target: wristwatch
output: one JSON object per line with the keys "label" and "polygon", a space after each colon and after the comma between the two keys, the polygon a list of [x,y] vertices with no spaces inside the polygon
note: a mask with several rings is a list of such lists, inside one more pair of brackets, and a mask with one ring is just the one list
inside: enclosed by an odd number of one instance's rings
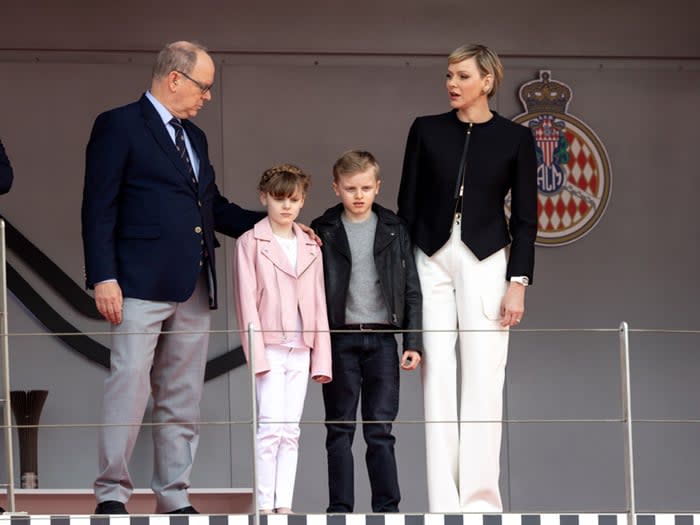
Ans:
{"label": "wristwatch", "polygon": [[521,284],[526,287],[529,285],[529,278],[526,276],[513,276],[510,278],[510,282],[516,282]]}

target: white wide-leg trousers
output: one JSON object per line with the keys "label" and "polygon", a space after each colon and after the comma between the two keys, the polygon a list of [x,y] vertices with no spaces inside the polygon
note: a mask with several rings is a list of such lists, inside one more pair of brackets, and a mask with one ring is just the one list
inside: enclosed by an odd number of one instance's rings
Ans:
{"label": "white wide-leg trousers", "polygon": [[[423,292],[424,355],[422,364],[426,424],[427,480],[430,512],[503,512],[499,484],[502,406],[502,396],[508,345],[508,331],[499,325],[501,302],[507,286],[506,279],[507,253],[505,248],[480,262],[460,239],[460,229],[457,224],[448,242],[431,257],[416,248],[416,262]],[[456,346],[459,350],[461,381],[458,405]]]}

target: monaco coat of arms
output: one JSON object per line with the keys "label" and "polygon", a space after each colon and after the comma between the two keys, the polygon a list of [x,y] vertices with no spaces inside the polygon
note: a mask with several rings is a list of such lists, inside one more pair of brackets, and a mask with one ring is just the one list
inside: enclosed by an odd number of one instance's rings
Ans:
{"label": "monaco coat of arms", "polygon": [[599,221],[606,210],[611,190],[611,172],[610,163],[605,147],[594,131],[579,119],[567,112],[572,93],[571,87],[552,79],[550,70],[541,70],[539,79],[525,83],[519,88],[519,97],[526,111],[512,120],[530,128],[535,138],[537,159],[538,210],[538,232],[536,244],[542,246],[557,246],[573,242],[590,232]]}

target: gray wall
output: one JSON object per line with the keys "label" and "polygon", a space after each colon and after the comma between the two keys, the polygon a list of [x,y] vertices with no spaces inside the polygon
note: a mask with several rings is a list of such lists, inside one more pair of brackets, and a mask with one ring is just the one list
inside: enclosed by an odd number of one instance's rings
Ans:
{"label": "gray wall", "polygon": [[[384,183],[379,202],[394,208],[406,132],[414,116],[447,110],[443,87],[444,55],[464,41],[484,41],[502,53],[508,76],[492,107],[509,118],[522,112],[516,89],[544,68],[574,89],[569,111],[596,131],[606,147],[612,162],[613,187],[607,211],[594,231],[570,246],[537,249],[536,284],[528,292],[526,321],[512,334],[506,395],[506,419],[502,483],[507,510],[517,511],[600,511],[624,509],[623,431],[619,422],[530,423],[522,420],[616,419],[621,414],[617,325],[624,319],[634,328],[697,329],[698,226],[692,214],[699,193],[695,130],[700,117],[700,38],[697,33],[698,7],[694,1],[649,2],[604,2],[570,3],[494,1],[287,2],[120,2],[118,6],[91,2],[24,2],[4,0],[0,20],[0,134],[16,169],[13,193],[0,198],[0,211],[78,283],[83,282],[79,221],[84,149],[93,119],[100,111],[135,100],[147,86],[152,55],[165,41],[194,37],[211,47],[219,68],[213,101],[196,120],[207,132],[221,192],[241,205],[258,207],[254,187],[261,171],[277,162],[296,162],[314,174],[314,184],[301,219],[308,222],[335,200],[330,188],[330,166],[340,152],[351,147],[369,148],[382,164]],[[10,297],[12,389],[50,389],[41,422],[52,426],[40,430],[40,484],[46,488],[89,487],[96,472],[96,430],[85,426],[98,422],[104,370],[69,351]],[[632,333],[633,414],[641,420],[698,418],[698,335],[643,332]],[[698,424],[639,422],[634,427],[638,506],[648,510],[697,510]],[[249,418],[248,371],[243,367],[206,384],[202,415],[205,424],[193,480],[195,487],[250,486],[250,431],[244,424],[217,424]],[[426,510],[423,431],[414,421],[423,417],[419,374],[404,374],[397,450],[406,512]],[[323,427],[304,424],[295,506],[298,511],[317,512],[326,507]],[[213,357],[238,344],[231,302],[230,258],[233,242],[227,239],[221,253],[220,294],[228,299],[216,313],[209,353]],[[106,323],[89,322],[74,312],[10,252],[9,259],[49,302],[83,331],[106,331]],[[137,486],[149,486],[152,453],[147,427],[140,436],[132,466]],[[364,447],[357,443],[358,511],[369,511],[368,483],[362,465]],[[304,420],[319,421],[323,415],[318,385],[310,386]],[[535,330],[577,328],[569,333]]]}

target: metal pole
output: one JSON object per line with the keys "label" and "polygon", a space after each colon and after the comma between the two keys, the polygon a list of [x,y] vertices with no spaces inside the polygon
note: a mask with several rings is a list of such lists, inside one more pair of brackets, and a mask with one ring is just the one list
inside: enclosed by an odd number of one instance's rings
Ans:
{"label": "metal pole", "polygon": [[636,516],[634,464],[632,429],[631,396],[630,367],[629,342],[629,328],[626,322],[620,323],[620,357],[622,404],[623,420],[625,423],[625,435],[624,439],[625,451],[625,474],[626,496],[628,509],[627,516],[628,525],[635,525]]}
{"label": "metal pole", "polygon": [[259,525],[260,519],[257,497],[257,435],[256,437],[258,423],[257,414],[256,382],[255,377],[255,356],[254,339],[255,327],[253,323],[249,323],[247,333],[249,353],[249,364],[251,379],[251,396],[252,418],[252,455],[253,459],[252,463],[253,489],[254,521],[254,525]]}
{"label": "metal pole", "polygon": [[7,482],[7,503],[9,512],[15,513],[14,475],[12,431],[11,425],[12,421],[12,414],[10,402],[10,382],[8,326],[7,315],[8,310],[7,303],[5,233],[5,221],[0,219],[0,327],[0,344],[2,357],[3,405],[3,412],[5,451]]}

